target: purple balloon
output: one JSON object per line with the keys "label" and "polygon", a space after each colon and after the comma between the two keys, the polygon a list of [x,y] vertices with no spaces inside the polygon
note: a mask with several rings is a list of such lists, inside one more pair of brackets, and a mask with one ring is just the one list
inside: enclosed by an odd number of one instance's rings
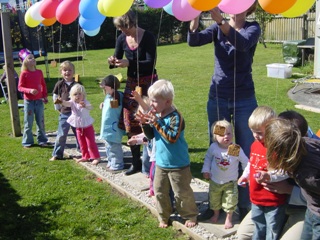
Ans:
{"label": "purple balloon", "polygon": [[144,0],[145,4],[152,8],[161,8],[165,6],[171,2],[171,0]]}
{"label": "purple balloon", "polygon": [[195,9],[189,4],[187,0],[173,0],[172,3],[172,11],[175,17],[176,18],[181,21],[190,21],[197,17],[201,12],[201,11]]}
{"label": "purple balloon", "polygon": [[243,12],[247,10],[255,1],[256,0],[240,0],[242,1],[236,0],[222,0],[218,5],[219,9],[225,13],[232,14],[238,14]]}

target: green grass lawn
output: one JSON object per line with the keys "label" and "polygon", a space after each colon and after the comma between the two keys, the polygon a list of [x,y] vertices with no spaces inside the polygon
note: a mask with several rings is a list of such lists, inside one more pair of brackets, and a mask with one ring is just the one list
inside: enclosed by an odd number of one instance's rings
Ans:
{"label": "green grass lawn", "polygon": [[[0,142],[1,146],[0,159],[0,239],[182,239],[188,238],[170,228],[166,229],[159,229],[157,219],[139,205],[119,195],[105,183],[97,182],[95,177],[80,166],[71,161],[64,161],[48,162],[52,149],[34,147],[27,150],[21,147],[21,137],[12,137],[12,129],[9,108],[9,104],[0,104],[0,111],[1,119]],[[195,48],[188,47],[186,43],[158,47],[157,71],[160,78],[171,80],[175,88],[175,104],[185,117],[186,125],[185,134],[189,147],[192,164],[192,172],[195,177],[202,178],[200,171],[205,153],[208,147],[206,108],[207,95],[213,70],[213,49],[212,45]],[[259,45],[254,58],[253,73],[256,89],[256,93],[259,105],[268,105],[274,108],[278,113],[288,109],[294,109],[295,103],[287,97],[288,90],[294,86],[290,79],[280,79],[268,78],[266,64],[275,63],[282,63],[282,45],[269,45],[266,49]],[[84,60],[73,61],[76,67],[76,73],[80,74],[82,82],[86,88],[88,94],[87,99],[95,106],[91,113],[95,120],[94,125],[96,132],[100,131],[101,112],[98,107],[105,97],[96,80],[107,75],[121,73],[126,76],[125,69],[109,69],[107,63],[107,57],[113,54],[113,49],[91,51],[55,54],[49,54],[48,58],[58,60],[83,54]],[[58,113],[54,110],[50,94],[49,102],[46,106],[45,113],[46,128],[47,132],[56,131],[58,122]],[[319,118],[317,114],[301,110],[297,110],[305,116],[314,131],[319,129]],[[49,63],[50,79],[46,81],[50,93],[55,83],[60,76],[58,68],[52,68]],[[294,68],[292,73],[312,73],[312,65],[301,68]],[[23,112],[19,111],[21,128],[23,128]],[[37,66],[46,74],[44,63]],[[124,88],[125,82],[120,87]]]}

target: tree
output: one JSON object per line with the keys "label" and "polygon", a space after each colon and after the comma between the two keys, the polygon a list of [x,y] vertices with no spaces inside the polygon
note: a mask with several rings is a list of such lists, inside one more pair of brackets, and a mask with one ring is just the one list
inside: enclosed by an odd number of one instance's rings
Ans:
{"label": "tree", "polygon": [[261,35],[259,41],[263,43],[265,48],[266,48],[265,41],[264,43],[265,37],[265,32],[267,24],[271,22],[275,17],[275,16],[271,14],[266,12],[266,11],[262,9],[260,5],[258,5],[256,10],[254,16],[256,20],[260,25],[261,29]]}

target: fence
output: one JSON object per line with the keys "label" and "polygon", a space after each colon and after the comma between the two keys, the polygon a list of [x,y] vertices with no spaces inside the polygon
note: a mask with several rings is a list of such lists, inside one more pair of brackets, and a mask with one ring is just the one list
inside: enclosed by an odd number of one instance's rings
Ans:
{"label": "fence", "polygon": [[[299,40],[306,39],[310,37],[315,37],[315,13],[309,13],[299,17],[293,18],[287,18],[280,16],[276,16],[271,22],[267,24],[265,32],[265,42],[278,42],[280,43],[284,41]],[[214,22],[209,15],[204,15],[202,19],[204,26],[208,26]]]}

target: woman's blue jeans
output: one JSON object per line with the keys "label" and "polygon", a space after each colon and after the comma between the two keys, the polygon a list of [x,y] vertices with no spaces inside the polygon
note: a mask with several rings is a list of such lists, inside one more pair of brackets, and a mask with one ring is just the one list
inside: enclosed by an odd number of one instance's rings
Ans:
{"label": "woman's blue jeans", "polygon": [[318,216],[314,214],[308,209],[306,210],[305,219],[301,236],[300,240],[319,240],[320,238],[320,216]]}

